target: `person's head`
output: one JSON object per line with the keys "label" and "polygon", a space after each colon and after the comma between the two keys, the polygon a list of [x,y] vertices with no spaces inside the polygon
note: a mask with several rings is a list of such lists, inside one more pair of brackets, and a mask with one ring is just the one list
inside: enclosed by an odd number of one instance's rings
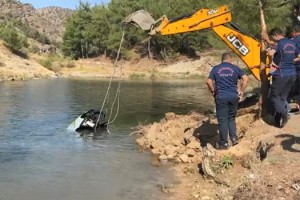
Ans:
{"label": "person's head", "polygon": [[230,62],[230,64],[233,60],[232,55],[228,52],[224,53],[222,55],[222,62]]}
{"label": "person's head", "polygon": [[277,28],[273,28],[269,33],[270,37],[275,41],[278,41],[284,37],[284,35],[283,31],[279,28],[275,27]]}
{"label": "person's head", "polygon": [[300,25],[296,25],[292,27],[292,36],[294,37],[300,34]]}

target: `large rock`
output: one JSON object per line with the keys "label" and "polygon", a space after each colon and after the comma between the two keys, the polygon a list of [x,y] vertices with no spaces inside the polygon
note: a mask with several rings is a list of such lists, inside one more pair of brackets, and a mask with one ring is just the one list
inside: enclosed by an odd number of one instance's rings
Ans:
{"label": "large rock", "polygon": [[176,118],[176,114],[172,112],[167,113],[165,115],[165,119],[167,120],[171,120]]}
{"label": "large rock", "polygon": [[168,155],[175,155],[176,153],[177,148],[172,145],[167,145],[165,148],[165,154]]}
{"label": "large rock", "polygon": [[157,128],[159,124],[158,123],[154,123],[150,128],[148,131],[148,134],[147,132],[146,138],[151,141],[152,141],[156,140],[156,136]]}
{"label": "large rock", "polygon": [[160,161],[168,160],[168,157],[165,155],[160,155],[159,158]]}
{"label": "large rock", "polygon": [[167,155],[168,160],[173,160],[177,157],[176,156],[172,154],[168,154],[170,155]]}
{"label": "large rock", "polygon": [[180,160],[184,163],[189,163],[190,159],[189,158],[186,154],[183,154],[179,156]]}
{"label": "large rock", "polygon": [[181,146],[182,142],[182,140],[180,139],[174,139],[170,142],[176,147]]}
{"label": "large rock", "polygon": [[189,149],[184,153],[189,157],[194,157],[196,153],[195,152],[194,150],[190,149]]}
{"label": "large rock", "polygon": [[138,138],[136,139],[136,143],[139,145],[137,146],[144,147],[147,145],[147,140],[143,137]]}
{"label": "large rock", "polygon": [[151,149],[151,153],[154,155],[161,155],[162,152],[158,149]]}
{"label": "large rock", "polygon": [[185,147],[179,147],[181,148],[177,148],[176,151],[178,154],[185,154],[183,153],[187,150],[186,149]]}
{"label": "large rock", "polygon": [[165,147],[165,142],[164,144],[161,140],[151,140],[149,141],[150,145],[150,148],[153,149],[163,149],[164,145]]}
{"label": "large rock", "polygon": [[197,141],[191,141],[187,146],[187,148],[194,149],[200,149],[200,143]]}

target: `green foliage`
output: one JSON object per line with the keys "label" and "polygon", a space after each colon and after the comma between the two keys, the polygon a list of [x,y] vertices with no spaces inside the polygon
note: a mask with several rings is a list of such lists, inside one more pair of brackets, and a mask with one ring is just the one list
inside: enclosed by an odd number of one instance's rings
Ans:
{"label": "green foliage", "polygon": [[38,63],[45,67],[46,68],[51,70],[51,68],[53,64],[52,60],[48,58],[46,59],[42,59],[38,60]]}
{"label": "green foliage", "polygon": [[226,155],[221,159],[221,163],[220,163],[222,168],[228,169],[229,167],[233,165],[233,160],[231,156],[227,155]]}
{"label": "green foliage", "polygon": [[65,68],[64,67],[68,68],[72,68],[76,67],[76,63],[72,60],[68,59],[66,59],[58,55],[53,53],[54,54],[49,54],[47,57],[37,60],[37,62],[46,68],[55,72],[57,72],[61,70],[61,68]]}
{"label": "green foliage", "polygon": [[76,66],[75,62],[70,61],[68,62],[64,65],[64,66],[68,68],[72,68],[76,67]]}
{"label": "green foliage", "polygon": [[146,75],[142,73],[141,74],[139,73],[134,73],[130,75],[129,78],[135,80],[139,80],[147,78],[146,77]]}
{"label": "green foliage", "polygon": [[66,30],[63,37],[63,43],[62,48],[65,55],[69,56],[76,59],[81,58],[86,58],[105,53],[106,47],[105,41],[108,34],[107,22],[106,18],[107,18],[106,14],[107,10],[103,7],[97,6],[92,9],[88,3],[85,4],[81,2],[75,13],[68,20],[66,26]]}
{"label": "green foliage", "polygon": [[[149,11],[155,20],[165,15],[170,19],[176,18],[190,14],[201,8],[216,8],[222,5],[227,5],[233,13],[233,22],[237,23],[241,28],[259,40],[261,31],[260,24],[259,9],[257,0],[225,0],[221,1],[211,0],[144,0],[137,1],[133,0],[112,0],[106,5],[99,5],[92,7],[89,4],[81,3],[73,15],[71,16],[66,24],[66,30],[64,34],[62,48],[65,55],[75,58],[84,58],[103,55],[115,57],[119,46],[122,34],[122,28],[125,28],[125,38],[121,52],[124,58],[128,58],[129,52],[136,48],[142,57],[147,51],[147,44],[146,42],[147,34],[138,28],[134,27],[122,27],[122,20],[127,16],[137,10],[142,9]],[[195,32],[165,36],[157,35],[151,39],[151,50],[155,57],[163,59],[173,59],[177,57],[178,53],[190,56],[194,56],[196,51],[202,51],[208,49],[223,49],[227,46],[211,31],[197,31]],[[294,20],[292,14],[292,5],[300,2],[300,0],[294,0],[282,5],[277,1],[265,0],[266,20],[269,30],[274,27],[278,26],[287,30],[293,24]]]}
{"label": "green foliage", "polygon": [[28,47],[27,38],[25,35],[20,32],[10,23],[8,23],[8,24],[0,26],[0,38],[4,40],[6,46],[10,48],[12,51],[17,52],[21,52],[23,47]]}
{"label": "green foliage", "polygon": [[45,34],[41,33],[37,30],[32,28],[26,24],[19,20],[13,22],[15,27],[19,29],[21,31],[29,38],[35,39],[36,40],[41,43],[46,44],[50,44],[50,40]]}

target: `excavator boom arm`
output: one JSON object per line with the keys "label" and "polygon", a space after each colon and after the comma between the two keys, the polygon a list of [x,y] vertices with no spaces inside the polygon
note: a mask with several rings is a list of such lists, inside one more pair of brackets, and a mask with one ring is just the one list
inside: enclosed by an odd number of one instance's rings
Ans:
{"label": "excavator boom arm", "polygon": [[231,12],[230,11],[227,6],[223,6],[216,9],[201,9],[197,11],[192,14],[171,20],[168,20],[167,17],[163,17],[162,21],[159,27],[155,29],[159,34],[164,35],[168,35],[180,33],[184,33],[188,32],[197,31],[214,27],[223,24],[230,22],[231,22],[232,18]]}
{"label": "excavator boom arm", "polygon": [[226,25],[221,25],[219,26],[213,27],[212,29],[227,45],[227,46],[239,56],[250,70],[254,76],[257,80],[260,80],[260,43],[256,40],[255,39],[240,32],[231,28],[224,26]]}
{"label": "excavator boom arm", "polygon": [[143,10],[138,11],[132,14],[125,19],[123,23],[131,23],[140,27],[144,30],[149,31],[149,35],[153,35],[157,34],[164,35],[169,35],[181,33],[184,33],[209,29],[213,30],[228,46],[233,51],[239,56],[250,70],[256,79],[260,81],[260,43],[254,38],[249,36],[245,33],[236,27],[230,28],[224,25],[231,23],[232,19],[232,15],[230,11],[227,6],[222,6],[216,9],[201,9],[191,14],[171,20],[164,16],[158,21],[162,21],[156,28],[154,27],[157,22],[152,18],[150,14]]}
{"label": "excavator boom arm", "polygon": [[168,35],[202,30],[207,29],[212,29],[222,40],[231,49],[239,56],[250,70],[256,79],[260,80],[260,68],[259,70],[260,62],[260,43],[252,37],[248,36],[241,32],[232,28],[223,25],[232,22],[232,15],[230,11],[227,6],[223,6],[216,9],[201,9],[197,11],[192,15],[186,16],[169,21],[166,17],[163,18],[161,23],[159,27],[155,29],[155,32],[164,35]]}

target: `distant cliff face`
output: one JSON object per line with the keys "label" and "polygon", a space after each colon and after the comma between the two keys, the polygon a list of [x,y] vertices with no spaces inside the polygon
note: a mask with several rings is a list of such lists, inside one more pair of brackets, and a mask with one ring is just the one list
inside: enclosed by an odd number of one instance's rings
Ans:
{"label": "distant cliff face", "polygon": [[22,21],[22,23],[27,24],[31,27],[38,30],[40,33],[44,33],[50,39],[57,42],[61,42],[64,29],[64,25],[66,20],[73,12],[71,9],[67,9],[58,7],[48,7],[39,9],[35,9],[31,4],[23,4],[18,1],[14,0],[0,0],[0,19],[9,18],[13,18]]}

